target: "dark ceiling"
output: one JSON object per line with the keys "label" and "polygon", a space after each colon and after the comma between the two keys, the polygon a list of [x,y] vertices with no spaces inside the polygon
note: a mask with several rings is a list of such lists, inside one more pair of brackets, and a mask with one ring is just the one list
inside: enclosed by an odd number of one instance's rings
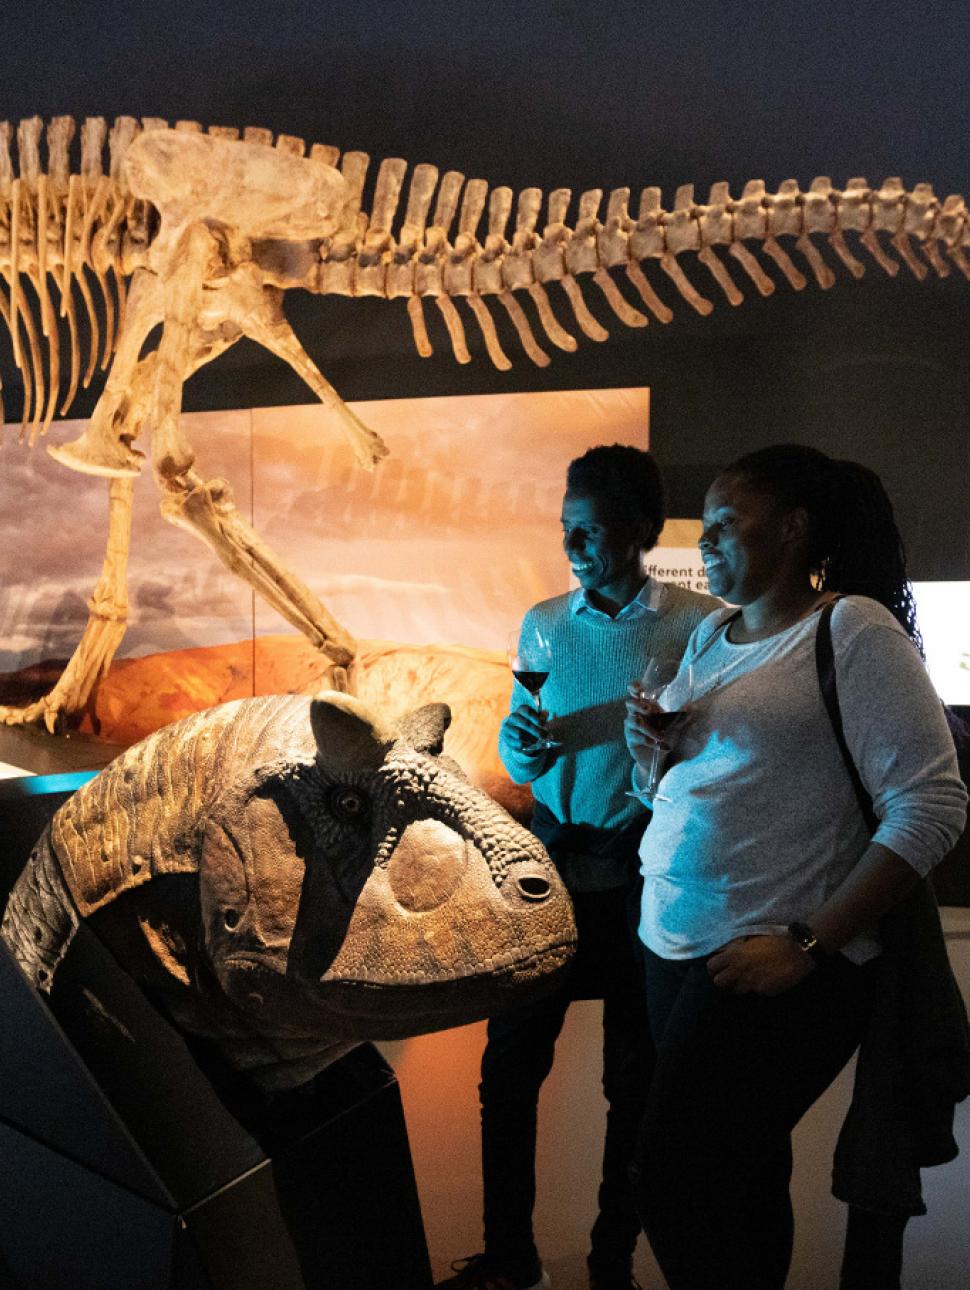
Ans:
{"label": "dark ceiling", "polygon": [[[257,125],[340,147],[428,162],[515,188],[662,186],[667,206],[677,185],[692,181],[703,199],[712,181],[728,180],[736,194],[747,179],[810,181],[814,175],[931,182],[939,195],[968,191],[970,9],[963,3],[876,3],[713,0],[619,0],[603,5],[425,0],[311,6],[290,0],[212,5],[103,1],[96,6],[50,0],[6,12],[0,81],[0,118],[132,114],[238,126]],[[480,347],[466,368],[454,363],[441,327],[432,360],[415,355],[403,303],[291,295],[286,308],[309,353],[346,399],[519,389],[648,384],[653,398],[652,442],[670,472],[676,509],[690,512],[715,468],[741,450],[778,439],[801,439],[866,460],[884,473],[896,498],[919,576],[970,578],[970,529],[967,518],[970,285],[959,276],[917,284],[905,270],[892,282],[871,262],[860,284],[840,270],[832,291],[779,289],[764,301],[735,274],[748,299],[732,310],[698,265],[691,275],[719,303],[710,319],[699,318],[658,275],[654,283],[677,312],[673,323],[631,332],[593,305],[612,333],[605,345],[583,340],[576,355],[556,353],[551,368],[539,372],[510,344],[513,372],[496,374]],[[307,402],[309,393],[286,368],[244,343],[193,378],[185,390],[185,408]]]}

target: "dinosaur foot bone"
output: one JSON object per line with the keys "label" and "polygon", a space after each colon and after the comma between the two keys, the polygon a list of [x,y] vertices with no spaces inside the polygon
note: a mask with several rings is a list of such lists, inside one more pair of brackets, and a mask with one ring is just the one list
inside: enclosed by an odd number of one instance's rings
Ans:
{"label": "dinosaur foot bone", "polygon": [[0,724],[27,725],[42,722],[50,733],[57,733],[64,719],[79,715],[90,704],[98,682],[105,675],[124,636],[127,624],[128,606],[126,582],[130,534],[133,485],[129,479],[112,479],[108,485],[109,513],[108,541],[101,574],[89,603],[90,616],[80,641],[64,671],[51,691],[37,700],[21,707],[0,705]]}

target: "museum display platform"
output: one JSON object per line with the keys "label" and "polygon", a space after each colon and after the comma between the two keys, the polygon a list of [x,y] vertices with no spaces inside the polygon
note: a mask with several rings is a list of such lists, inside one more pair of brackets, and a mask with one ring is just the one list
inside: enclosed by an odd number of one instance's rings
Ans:
{"label": "museum display platform", "polygon": [[[221,1290],[368,1290],[387,1283],[404,1290],[429,1290],[431,1274],[398,1086],[393,1071],[371,1045],[362,1045],[295,1092],[263,1101],[202,1044],[186,1043],[84,925],[60,966],[49,1002],[32,988],[4,947],[0,946],[0,1201],[5,1218],[0,1238],[0,1285],[12,1290]],[[51,813],[91,772],[0,781],[0,890],[4,896]]]}

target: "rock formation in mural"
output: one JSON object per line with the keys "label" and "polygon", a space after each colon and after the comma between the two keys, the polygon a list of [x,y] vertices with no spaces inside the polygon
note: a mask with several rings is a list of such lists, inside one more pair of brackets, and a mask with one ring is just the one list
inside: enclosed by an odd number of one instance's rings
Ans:
{"label": "rock formation in mural", "polygon": [[569,899],[542,845],[469,781],[441,749],[449,714],[445,705],[427,705],[387,727],[353,695],[325,691],[316,697],[273,696],[228,703],[166,727],[124,753],[62,806],[37,844],[10,897],[0,933],[36,986],[49,991],[81,919],[86,920],[126,971],[158,1001],[180,1029],[215,1042],[231,1064],[271,1091],[300,1084],[361,1040],[413,1035],[478,1019],[549,988],[572,954],[575,932]]}
{"label": "rock formation in mural", "polygon": [[[59,714],[79,711],[118,648],[127,615],[125,570],[130,530],[131,483],[144,458],[134,441],[145,433],[166,518],[194,532],[333,662],[333,684],[353,688],[354,640],[241,518],[227,482],[201,478],[179,420],[182,386],[190,374],[246,335],[290,364],[334,414],[367,469],[386,453],[382,441],[353,415],[307,355],[283,316],[285,289],[405,300],[419,354],[430,354],[422,302],[432,299],[444,319],[457,361],[470,361],[458,300],[464,300],[497,367],[509,368],[487,301],[499,302],[529,359],[543,367],[550,362],[516,293],[526,293],[547,341],[568,351],[577,343],[554,314],[547,288],[558,282],[581,333],[600,342],[608,335],[588,308],[579,279],[588,276],[619,321],[636,328],[673,317],[643,270],[653,261],[687,304],[705,316],[714,306],[688,278],[684,265],[693,256],[730,304],[743,300],[719,247],[762,296],[776,289],[756,251],[760,251],[795,290],[808,282],[789,251],[795,251],[819,287],[831,287],[836,277],[812,238],[823,237],[853,278],[864,273],[847,234],[887,273],[897,274],[900,260],[919,278],[955,265],[970,279],[968,210],[961,195],[939,200],[928,183],[909,189],[893,177],[876,189],[858,177],[836,190],[828,178],[815,178],[806,191],[789,179],[773,194],[755,179],[735,199],[722,182],[699,204],[690,185],[679,188],[668,211],[657,188],[644,188],[635,219],[626,187],[605,194],[598,188],[581,194],[574,227],[567,224],[571,191],[551,191],[540,233],[541,190],[513,191],[422,163],[413,170],[403,211],[399,211],[407,164],[398,158],[380,162],[369,212],[362,207],[369,157],[301,140],[258,129],[233,129],[121,117],[109,132],[103,118],[89,118],[80,129],[80,171],[69,168],[74,119],[60,116],[46,128],[47,168],[41,162],[42,120],[31,117],[17,127],[18,173],[10,157],[10,124],[0,122],[0,268],[11,289],[0,305],[26,391],[22,435],[32,441],[47,429],[58,405],[61,383],[60,322],[63,318],[71,349],[62,413],[98,364],[111,370],[89,426],[77,441],[50,449],[67,467],[110,479],[108,551],[81,643],[53,691],[34,703],[0,709],[4,722],[44,721],[53,730]],[[621,268],[647,313],[629,303],[612,273]],[[86,320],[87,353],[81,358],[81,309]]]}

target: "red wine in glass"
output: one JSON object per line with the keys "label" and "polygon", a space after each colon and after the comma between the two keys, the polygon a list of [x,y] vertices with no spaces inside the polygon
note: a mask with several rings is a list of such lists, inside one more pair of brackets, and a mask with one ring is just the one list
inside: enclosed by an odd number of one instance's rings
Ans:
{"label": "red wine in glass", "polygon": [[667,801],[657,791],[660,774],[661,753],[667,751],[665,736],[672,734],[688,715],[683,706],[690,703],[693,689],[693,670],[691,665],[682,663],[677,658],[651,658],[648,662],[639,682],[640,695],[654,704],[663,704],[665,698],[674,700],[677,705],[673,710],[667,710],[661,706],[642,715],[643,723],[658,741],[652,750],[646,775],[646,783],[642,791],[644,796],[655,801]]}
{"label": "red wine in glass", "polygon": [[[541,712],[541,690],[548,678],[552,667],[552,650],[549,641],[536,627],[532,629],[510,633],[508,641],[508,657],[513,676],[534,698],[537,711]],[[558,743],[545,736],[534,748],[523,751],[532,751],[536,749],[559,747]]]}
{"label": "red wine in glass", "polygon": [[525,670],[513,668],[513,677],[538,700],[542,688],[549,676],[549,671]]}
{"label": "red wine in glass", "polygon": [[682,710],[668,711],[661,710],[645,715],[643,719],[648,728],[660,739],[674,727],[686,715]]}

